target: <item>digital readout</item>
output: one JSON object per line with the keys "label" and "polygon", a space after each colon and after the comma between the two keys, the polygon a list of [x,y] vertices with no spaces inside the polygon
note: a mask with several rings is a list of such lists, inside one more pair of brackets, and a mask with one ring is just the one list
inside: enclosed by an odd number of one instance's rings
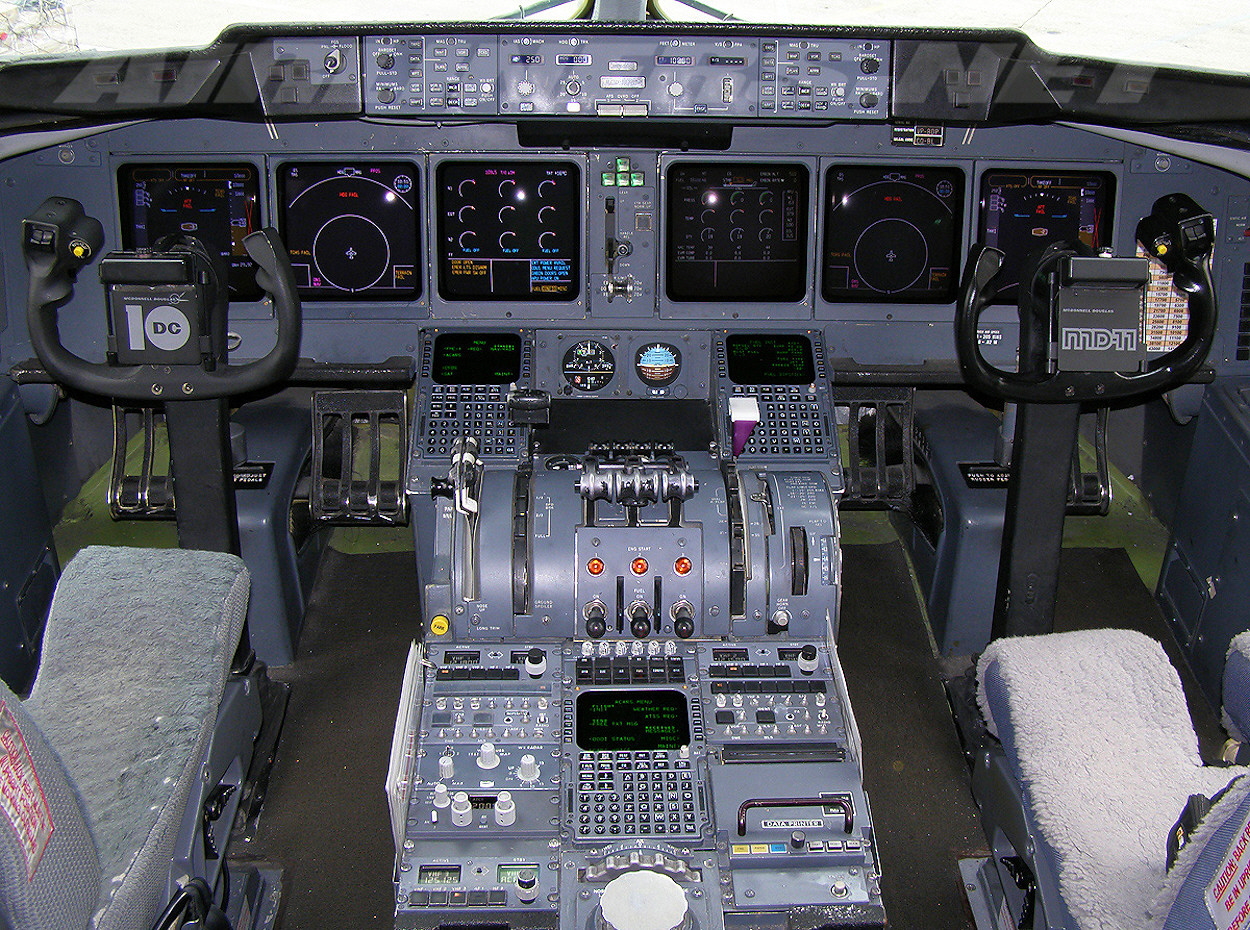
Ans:
{"label": "digital readout", "polygon": [[666,275],[668,297],[681,301],[798,301],[807,295],[808,261],[808,170],[804,165],[779,163],[681,163],[671,165],[668,172]]}
{"label": "digital readout", "polygon": [[815,368],[810,340],[803,334],[733,334],[726,337],[726,352],[729,378],[736,384],[812,384],[815,380]]}
{"label": "digital readout", "polygon": [[247,254],[242,241],[259,227],[257,206],[259,194],[258,170],[249,164],[182,165],[133,164],[120,167],[118,178],[120,193],[123,247],[127,249],[153,248],[165,237],[191,237],[201,242],[212,255],[220,257],[228,271],[230,297],[250,301],[259,298],[262,293],[255,280],[255,264]]}
{"label": "digital readout", "polygon": [[589,751],[641,751],[674,750],[689,744],[690,734],[686,696],[674,690],[601,690],[580,693],[577,700],[576,717],[576,742],[581,749]]}
{"label": "digital readout", "polygon": [[981,242],[1004,252],[997,302],[1015,302],[1022,267],[1031,254],[1057,242],[1080,242],[1094,250],[1109,245],[1111,240],[1114,176],[1104,172],[1077,173],[1046,171],[997,170],[985,173],[981,186]]}
{"label": "digital readout", "polygon": [[457,385],[468,384],[506,384],[517,380],[520,374],[521,360],[521,338],[514,333],[443,333],[435,338],[431,376],[436,383]]}
{"label": "digital readout", "polygon": [[952,302],[959,284],[961,224],[964,200],[964,174],[958,167],[834,166],[826,174],[822,275],[822,295],[830,302]]}
{"label": "digital readout", "polygon": [[481,300],[573,300],[579,295],[581,174],[578,165],[566,162],[445,162],[438,167],[439,292],[446,299]]}

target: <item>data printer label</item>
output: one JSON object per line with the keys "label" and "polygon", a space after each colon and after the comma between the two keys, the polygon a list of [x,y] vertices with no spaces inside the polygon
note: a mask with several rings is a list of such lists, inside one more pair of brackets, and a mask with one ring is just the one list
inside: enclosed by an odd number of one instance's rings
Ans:
{"label": "data printer label", "polygon": [[764,829],[817,829],[824,827],[824,821],[817,819],[807,819],[799,820],[764,820],[760,826]]}

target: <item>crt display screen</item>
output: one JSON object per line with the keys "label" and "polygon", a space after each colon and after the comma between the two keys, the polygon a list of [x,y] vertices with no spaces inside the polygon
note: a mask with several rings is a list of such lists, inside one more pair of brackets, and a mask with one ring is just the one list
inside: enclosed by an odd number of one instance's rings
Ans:
{"label": "crt display screen", "polygon": [[733,334],[726,337],[726,349],[729,379],[736,384],[812,384],[816,379],[811,343],[805,335],[771,334]]}
{"label": "crt display screen", "polygon": [[984,174],[981,186],[981,242],[1005,252],[1001,273],[1007,287],[998,291],[997,302],[1015,302],[1022,265],[1029,255],[1053,243],[1064,241],[1080,242],[1095,249],[1111,244],[1114,176],[1104,172],[1076,173],[1069,172],[996,170]]}
{"label": "crt display screen", "polygon": [[521,359],[521,338],[511,333],[447,333],[437,336],[434,345],[432,378],[438,384],[504,384],[516,381],[520,375]]}
{"label": "crt display screen", "polygon": [[674,750],[691,742],[686,698],[681,692],[670,690],[600,690],[584,692],[578,696],[576,711],[576,742],[583,751],[641,751]]}
{"label": "crt display screen", "polygon": [[243,245],[243,239],[259,227],[258,207],[259,185],[257,168],[248,164],[179,165],[133,164],[119,168],[119,184],[123,249],[154,248],[160,239],[170,236],[189,236],[199,240],[211,254],[221,257],[227,270],[230,295],[233,299],[256,300],[262,293],[255,280],[255,263],[249,258]]}
{"label": "crt display screen", "polygon": [[830,302],[952,302],[958,289],[964,183],[963,172],[956,168],[833,166],[826,175],[822,278],[822,295]]}
{"label": "crt display screen", "polygon": [[783,163],[683,162],[671,164],[668,170],[666,276],[668,297],[678,301],[800,301],[807,295],[808,171],[804,165]]}
{"label": "crt display screen", "polygon": [[529,162],[512,160],[496,162],[443,162],[438,169],[439,292],[445,299],[568,301],[579,296],[581,202],[583,195],[580,169],[570,162]]}
{"label": "crt display screen", "polygon": [[282,235],[289,252],[301,298],[326,299],[412,300],[421,295],[417,170],[411,163],[299,163],[284,164],[279,173]]}

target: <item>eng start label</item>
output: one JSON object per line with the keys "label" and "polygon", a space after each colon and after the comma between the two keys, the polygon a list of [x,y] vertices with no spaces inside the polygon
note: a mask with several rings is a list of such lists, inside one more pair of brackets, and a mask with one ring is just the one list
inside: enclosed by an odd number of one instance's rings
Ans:
{"label": "eng start label", "polygon": [[50,809],[25,740],[14,716],[4,701],[0,701],[0,808],[11,823],[25,861],[28,880],[33,879],[40,861],[55,830]]}
{"label": "eng start label", "polygon": [[807,819],[799,820],[763,820],[761,826],[764,829],[784,829],[788,830],[801,829],[816,829],[824,827],[823,821],[818,819]]}

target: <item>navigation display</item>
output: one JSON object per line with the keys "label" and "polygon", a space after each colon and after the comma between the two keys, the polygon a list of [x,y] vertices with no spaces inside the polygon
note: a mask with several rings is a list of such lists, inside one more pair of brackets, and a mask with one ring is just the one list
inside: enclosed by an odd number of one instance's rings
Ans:
{"label": "navigation display", "polygon": [[132,164],[122,166],[118,171],[123,249],[152,249],[166,236],[189,236],[199,240],[211,254],[221,257],[227,270],[230,297],[241,300],[257,300],[262,293],[255,280],[255,263],[249,258],[243,245],[243,239],[259,227],[258,213],[259,185],[257,168],[248,164],[177,165]]}
{"label": "navigation display", "polygon": [[1104,172],[1076,173],[1071,172],[998,170],[985,173],[981,185],[981,242],[1005,252],[1001,274],[1006,285],[997,294],[997,303],[1014,303],[1022,265],[1029,255],[1053,243],[1064,241],[1081,242],[1094,249],[1110,245],[1112,229],[1114,176]]}
{"label": "navigation display", "polygon": [[805,335],[777,334],[730,334],[725,341],[729,379],[734,383],[746,385],[781,384],[812,384],[816,379],[811,342]]}
{"label": "navigation display", "polygon": [[964,173],[957,168],[916,168],[900,166],[833,166],[826,175],[822,278],[822,295],[829,302],[952,302],[958,289],[964,183]]}
{"label": "navigation display", "polygon": [[622,690],[586,691],[578,695],[576,711],[576,742],[581,749],[596,751],[642,751],[675,750],[691,741],[686,697],[679,692],[671,690]]}
{"label": "navigation display", "polygon": [[468,384],[504,384],[516,381],[520,375],[521,363],[521,337],[512,333],[445,333],[437,336],[434,343],[432,377],[436,383],[457,385]]}
{"label": "navigation display", "polygon": [[583,195],[580,169],[572,162],[495,161],[445,162],[438,167],[439,294],[446,299],[569,301],[579,297],[581,199]]}
{"label": "navigation display", "polygon": [[289,253],[301,297],[316,299],[412,300],[421,295],[418,194],[416,185],[417,169],[412,163],[388,162],[316,163],[302,162],[284,164],[278,173],[282,234]]}
{"label": "navigation display", "polygon": [[683,162],[670,165],[668,173],[666,275],[668,296],[675,301],[800,301],[807,295],[808,169],[799,163]]}

